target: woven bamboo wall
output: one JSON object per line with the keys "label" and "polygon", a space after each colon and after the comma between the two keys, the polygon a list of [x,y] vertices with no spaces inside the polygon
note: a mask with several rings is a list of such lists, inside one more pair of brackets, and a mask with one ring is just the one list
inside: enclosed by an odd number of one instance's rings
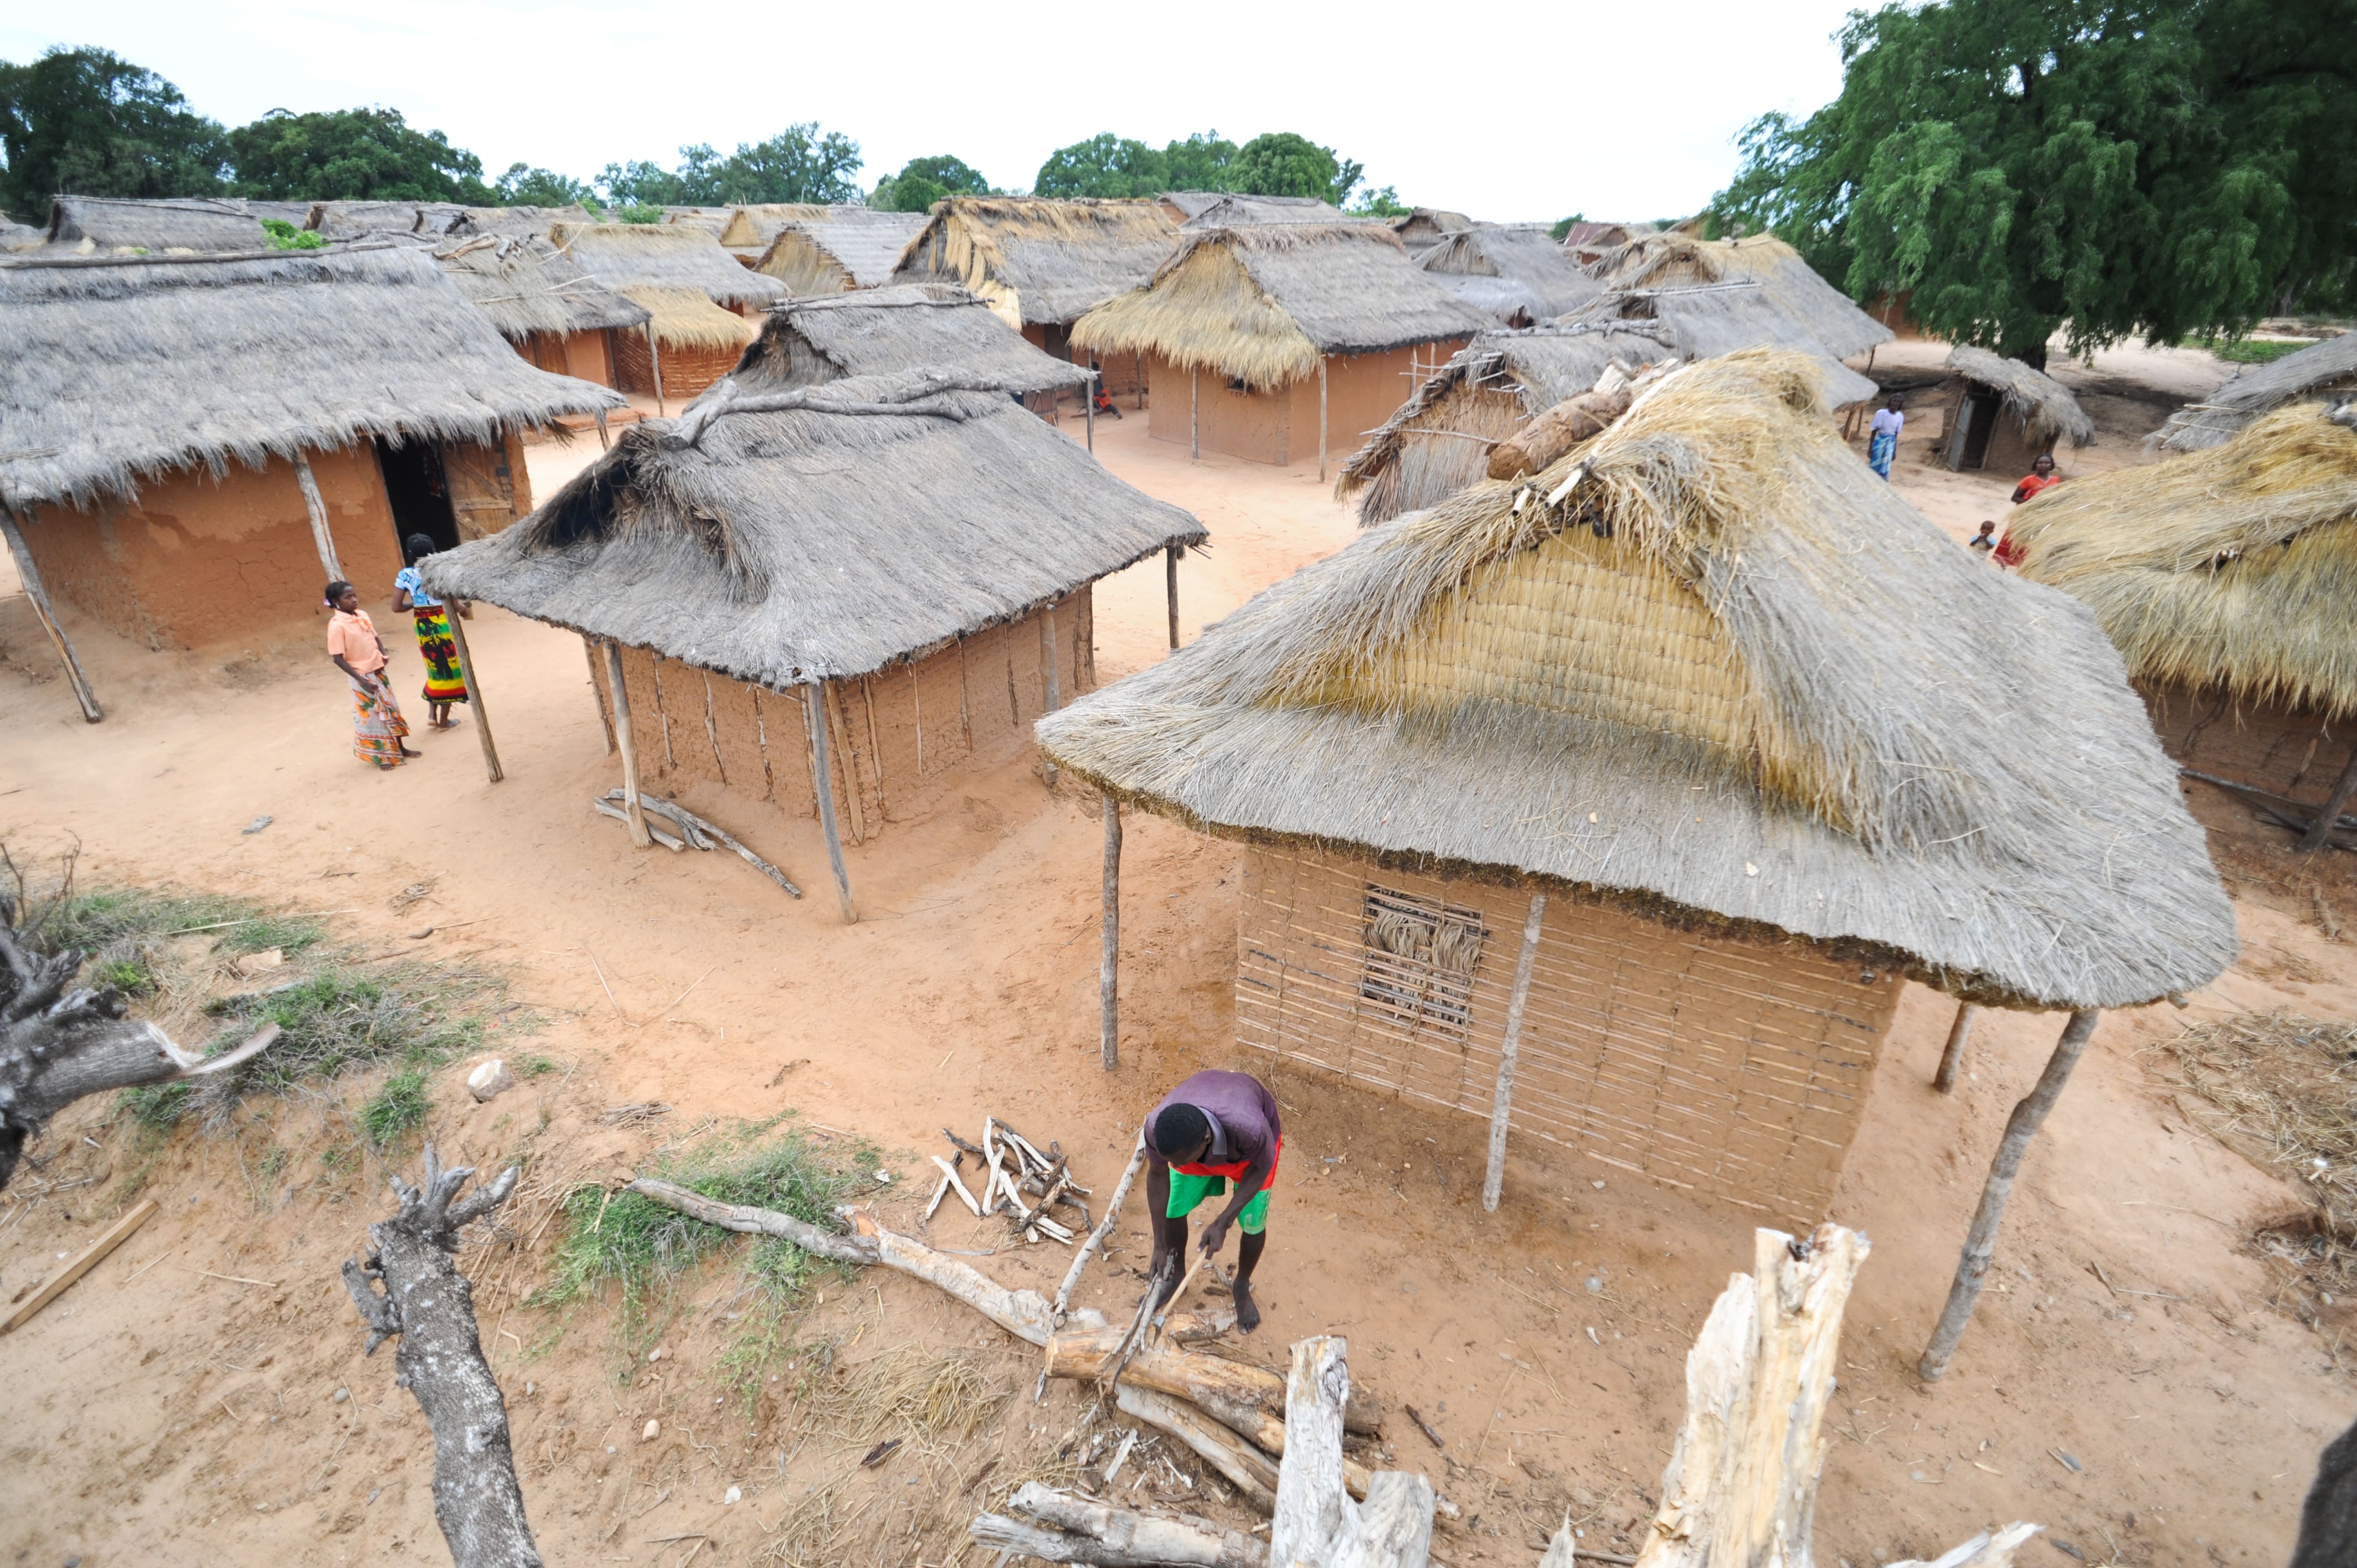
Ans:
{"label": "woven bamboo wall", "polygon": [[[1813,1224],[1830,1202],[1901,986],[1897,976],[1864,971],[1815,943],[1679,931],[1614,906],[1555,888],[1548,898],[1518,1054],[1511,1134],[1544,1139],[1665,1184],[1734,1203],[1783,1223]],[[1237,1011],[1240,1043],[1336,1072],[1354,1082],[1486,1119],[1491,1112],[1505,1015],[1528,908],[1529,891],[1385,870],[1354,858],[1256,847],[1246,850],[1239,930]],[[1464,948],[1478,935],[1479,953],[1462,981],[1370,949],[1370,890],[1380,907],[1420,906]],[[1423,1005],[1402,1004],[1422,980]]]}
{"label": "woven bamboo wall", "polygon": [[2288,710],[2279,705],[2236,703],[2217,693],[2195,693],[2179,686],[2137,685],[2164,750],[2181,765],[2320,806],[2352,753],[2353,725],[2334,725],[2317,713]]}
{"label": "woven bamboo wall", "polygon": [[[662,393],[668,404],[683,403],[734,370],[741,352],[741,347],[718,348],[700,345],[661,343]],[[655,378],[644,331],[632,329],[614,333],[617,382],[620,391],[649,396],[656,395]]]}

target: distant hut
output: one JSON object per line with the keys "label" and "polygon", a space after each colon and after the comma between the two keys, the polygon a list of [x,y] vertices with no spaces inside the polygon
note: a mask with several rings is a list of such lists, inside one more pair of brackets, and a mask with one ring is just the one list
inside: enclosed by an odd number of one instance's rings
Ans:
{"label": "distant hut", "polygon": [[1629,244],[1631,241],[1656,231],[1648,223],[1577,220],[1569,224],[1562,243],[1567,254],[1583,265],[1592,263]]}
{"label": "distant hut", "polygon": [[453,204],[444,204],[436,210],[435,222],[425,222],[428,205],[415,201],[346,200],[315,202],[310,208],[306,227],[329,240],[351,240],[387,234],[440,233],[461,209]]}
{"label": "distant hut", "polygon": [[1343,499],[1363,491],[1359,509],[1362,526],[1383,522],[1408,511],[1428,509],[1486,477],[1490,448],[1515,435],[1529,419],[1592,387],[1615,360],[1632,368],[1682,357],[1665,332],[1650,323],[1609,324],[1482,332],[1418,388],[1342,467],[1337,492]]}
{"label": "distant hut", "polygon": [[270,242],[260,222],[242,200],[206,199],[145,199],[60,195],[53,199],[45,243],[53,250],[99,255],[221,253],[265,249]]}
{"label": "distant hut", "polygon": [[1266,196],[1224,193],[1183,221],[1182,230],[1196,230],[1275,224],[1325,224],[1348,220],[1340,209],[1318,199],[1304,197]]}
{"label": "distant hut", "polygon": [[714,233],[694,224],[556,224],[550,240],[593,275],[650,312],[651,320],[640,334],[616,337],[618,382],[623,391],[655,396],[660,405],[690,400],[729,371],[758,329],[754,318],[763,306],[785,296],[781,284],[738,265],[718,244]]}
{"label": "distant hut", "polygon": [[2154,439],[2160,449],[2172,452],[2193,452],[2219,446],[2261,415],[2292,402],[2335,393],[2357,392],[2357,331],[2332,337],[2265,365],[2244,369],[2208,399],[2187,405],[2172,414]]}
{"label": "distant hut", "polygon": [[2073,595],[2093,608],[2145,698],[2164,746],[2187,767],[2310,806],[2324,800],[2357,760],[2357,406],[2300,402],[2262,413],[2222,444],[2152,464],[2074,478],[2013,510],[2007,532],[2025,548],[2020,574]]}
{"label": "distant hut", "polygon": [[484,235],[454,241],[447,236],[433,254],[436,262],[464,295],[524,358],[544,371],[613,387],[618,386],[615,337],[641,334],[651,319],[650,311],[588,274],[571,257],[540,237]]}
{"label": "distant hut", "polygon": [[1116,800],[1241,843],[1235,1001],[1238,1044],[1392,1096],[1490,1120],[1493,1206],[1509,1129],[1783,1224],[1814,1222],[1832,1197],[1907,979],[1975,1003],[2036,1010],[2140,1005],[2208,983],[2235,956],[2234,914],[2137,702],[2093,618],[2062,596],[1978,564],[1867,471],[1831,427],[1804,360],[1764,349],[1678,371],[1600,435],[1528,481],[1480,483],[1429,512],[1399,517],[1258,596],[1193,643],[1035,726],[1049,760]]}
{"label": "distant hut", "polygon": [[446,220],[441,221],[434,231],[454,240],[486,235],[511,238],[529,237],[545,239],[558,223],[596,223],[598,216],[578,204],[565,206],[463,207],[451,209]]}
{"label": "distant hut", "polygon": [[805,208],[800,215],[771,220],[745,215],[746,232],[768,231],[767,241],[752,260],[755,270],[780,280],[791,296],[808,296],[877,287],[890,282],[904,250],[927,223],[926,214],[892,212],[847,206]]}
{"label": "distant hut", "polygon": [[1144,285],[1093,310],[1074,328],[1074,343],[1108,356],[1143,355],[1149,382],[1188,393],[1155,399],[1150,434],[1255,461],[1286,464],[1317,452],[1322,479],[1333,434],[1352,442],[1395,409],[1427,349],[1435,366],[1490,323],[1416,267],[1389,230],[1372,224],[1288,224],[1192,231]]}
{"label": "distant hut", "polygon": [[[748,268],[756,265],[783,223],[826,213],[831,209],[825,203],[757,203],[734,206],[716,236],[723,248]],[[912,229],[922,222],[921,215],[909,214]],[[866,208],[847,208],[844,210],[867,211]]]}
{"label": "distant hut", "polygon": [[1168,191],[1160,194],[1157,200],[1173,224],[1182,224],[1226,197],[1231,193],[1213,191]]}
{"label": "distant hut", "polygon": [[[1661,302],[1657,316],[1693,334],[1695,357],[1710,357],[1764,341],[1792,347],[1813,347],[1835,360],[1846,360],[1892,340],[1892,333],[1813,271],[1792,247],[1770,236],[1710,242],[1677,232],[1641,234],[1598,261],[1591,270],[1609,296],[1619,296],[1641,311],[1648,299]],[[1753,336],[1760,322],[1782,323],[1769,338]]]}
{"label": "distant hut", "polygon": [[741,385],[785,388],[823,385],[849,379],[930,368],[952,369],[989,381],[1042,411],[1051,410],[1060,393],[1083,392],[1090,381],[1089,371],[1047,354],[1007,328],[978,298],[952,284],[920,284],[797,298],[771,308],[759,339],[747,351],[735,377]]}
{"label": "distant hut", "polygon": [[1094,686],[1092,585],[1103,576],[1206,532],[1189,514],[1133,489],[996,391],[946,390],[941,372],[910,372],[789,389],[759,360],[675,422],[640,424],[516,530],[431,559],[426,581],[437,594],[485,600],[600,642],[598,692],[633,789],[678,792],[760,849],[797,819],[819,818],[847,919],[856,918],[839,837],[863,843],[987,768],[1029,749],[1029,722]]}
{"label": "distant hut", "polygon": [[1948,356],[1949,379],[1943,390],[1943,462],[1955,471],[1988,469],[2006,474],[2027,474],[2037,456],[2050,455],[2060,441],[2084,447],[2094,440],[2094,424],[2066,386],[2018,360],[2001,357],[1985,349],[1958,344]]}
{"label": "distant hut", "polygon": [[1464,213],[1417,206],[1407,213],[1386,220],[1389,225],[1412,254],[1418,254],[1449,236],[1476,227],[1475,221]]}
{"label": "distant hut", "polygon": [[1477,224],[1457,230],[1422,247],[1395,227],[1422,268],[1466,303],[1506,327],[1526,328],[1566,314],[1599,295],[1602,286],[1581,269],[1542,225]]}
{"label": "distant hut", "polygon": [[[1072,359],[1071,327],[1085,312],[1144,283],[1178,243],[1178,228],[1155,202],[958,196],[935,204],[924,226],[902,251],[893,282],[955,282],[985,300],[1003,320],[1056,358]],[[1108,392],[1142,390],[1142,365],[1134,358],[1126,366],[1108,360],[1103,367]]]}
{"label": "distant hut", "polygon": [[135,259],[13,256],[0,263],[0,495],[38,567],[28,577],[110,627],[155,649],[199,647],[298,630],[320,615],[323,581],[348,576],[372,599],[390,594],[404,537],[423,532],[445,546],[501,528],[532,506],[519,441],[525,430],[620,403],[608,389],[543,373],[519,358],[419,247],[382,244],[210,257]]}
{"label": "distant hut", "polygon": [[705,206],[683,205],[662,207],[665,222],[671,224],[687,224],[703,229],[717,240],[732,220],[737,209],[728,206]]}

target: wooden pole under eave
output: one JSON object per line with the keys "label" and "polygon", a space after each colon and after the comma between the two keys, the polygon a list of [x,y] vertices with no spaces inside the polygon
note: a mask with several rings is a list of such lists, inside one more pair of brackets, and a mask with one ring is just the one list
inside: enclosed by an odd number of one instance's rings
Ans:
{"label": "wooden pole under eave", "polygon": [[1510,997],[1495,1088],[1482,1202],[1485,1211],[1495,1212],[1501,1197],[1514,1076],[1518,1057],[1519,1036],[1526,1008],[1544,918],[1546,896],[1542,892],[1532,897]]}
{"label": "wooden pole under eave", "polygon": [[307,453],[298,451],[293,460],[293,467],[306,507],[321,565],[329,580],[342,580],[343,576],[333,542],[329,520]]}
{"label": "wooden pole under eave", "polygon": [[659,415],[667,415],[660,361],[659,344],[651,317],[644,328],[651,361],[651,370],[658,403]]}
{"label": "wooden pole under eave", "polygon": [[1092,371],[1091,380],[1083,389],[1086,415],[1087,450],[1093,454],[1093,403],[1100,378],[1098,373]]}
{"label": "wooden pole under eave", "polygon": [[1200,370],[1190,370],[1190,459],[1200,459]]}
{"label": "wooden pole under eave", "polygon": [[503,781],[503,769],[497,753],[493,733],[488,718],[486,701],[471,656],[457,605],[454,601],[447,606],[446,618],[449,627],[460,676],[470,699],[474,722],[490,783]]}
{"label": "wooden pole under eave", "polygon": [[1978,1008],[1973,1004],[1960,1002],[1933,1081],[1934,1090],[1943,1094],[1952,1092]]}
{"label": "wooden pole under eave", "polygon": [[5,532],[6,545],[27,596],[41,626],[58,651],[87,723],[100,723],[104,716],[74,650],[50,604],[13,505],[0,502],[0,532]]}
{"label": "wooden pole under eave", "polygon": [[614,754],[617,749],[616,727],[612,713],[604,695],[597,688],[598,657],[595,641],[585,634],[582,639],[591,681],[593,699],[597,703],[607,742],[608,755]]}
{"label": "wooden pole under eave", "polygon": [[2352,794],[2357,794],[2357,746],[2352,746],[2351,757],[2337,779],[2313,823],[2298,841],[2297,848],[2304,855],[2326,847]]}
{"label": "wooden pole under eave", "polygon": [[[1043,700],[1044,714],[1052,714],[1060,709],[1060,661],[1057,642],[1055,606],[1051,600],[1044,608],[1041,620]],[[1057,782],[1058,769],[1051,759],[1043,762],[1045,782],[1051,789]]]}
{"label": "wooden pole under eave", "polygon": [[1328,468],[1328,378],[1326,359],[1321,355],[1318,367],[1319,392],[1318,475],[1321,484],[1326,480]]}
{"label": "wooden pole under eave", "polygon": [[624,808],[633,843],[640,848],[651,848],[653,842],[645,820],[629,699],[618,645],[609,639],[602,643],[614,719],[614,728],[621,757],[624,779]]}
{"label": "wooden pole under eave", "polygon": [[1168,646],[1175,650],[1179,645],[1179,626],[1178,564],[1184,546],[1173,542],[1166,545],[1166,579],[1168,627]]}
{"label": "wooden pole under eave", "polygon": [[2014,1108],[1995,1157],[1942,1315],[1917,1369],[1927,1383],[1943,1376],[1972,1315],[1991,1262],[2005,1208],[2030,1144],[2058,1098],[2101,1016],[2098,1010],[2089,1009],[2073,1013],[2036,1086]]}
{"label": "wooden pole under eave", "polygon": [[828,715],[823,710],[823,685],[804,686],[803,710],[810,740],[820,822],[832,871],[836,882],[845,924],[856,924],[858,918],[847,875],[835,815],[828,734]]}
{"label": "wooden pole under eave", "polygon": [[1109,1072],[1118,1068],[1118,1015],[1117,994],[1119,924],[1119,877],[1123,836],[1119,802],[1109,793],[1102,797],[1104,831],[1101,966],[1101,1048],[1103,1068]]}

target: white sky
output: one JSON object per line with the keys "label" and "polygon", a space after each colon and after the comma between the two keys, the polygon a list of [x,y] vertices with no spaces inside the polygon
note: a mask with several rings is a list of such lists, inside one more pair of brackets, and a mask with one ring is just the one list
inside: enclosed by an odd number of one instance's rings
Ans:
{"label": "white sky", "polygon": [[1049,150],[1107,129],[1155,144],[1212,127],[1239,143],[1264,131],[1296,130],[1362,162],[1372,185],[1394,185],[1403,199],[1498,220],[1681,216],[1701,206],[1735,168],[1734,132],[1758,113],[1813,110],[1839,89],[1839,59],[1832,36],[1853,0],[1662,0],[1608,5],[1590,0],[1493,0],[1479,6],[1288,4],[1279,0],[997,7],[910,3],[775,6],[684,1],[404,0],[393,5],[265,4],[259,0],[89,0],[55,11],[23,1],[0,9],[0,59],[25,62],[53,43],[106,47],[175,81],[199,111],[234,125],[279,106],[302,111],[381,103],[480,156],[490,177],[519,160],[587,177],[608,162],[646,156],[672,166],[683,143],[730,147],[813,118],[861,144],[866,186],[915,156],[954,152],[1002,187],[1028,188]]}

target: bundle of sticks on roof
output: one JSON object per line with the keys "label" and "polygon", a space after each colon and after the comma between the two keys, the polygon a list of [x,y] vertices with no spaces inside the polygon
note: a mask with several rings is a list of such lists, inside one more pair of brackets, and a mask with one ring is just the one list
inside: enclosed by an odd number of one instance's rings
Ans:
{"label": "bundle of sticks on roof", "polygon": [[[1028,1243],[1045,1236],[1071,1246],[1077,1232],[1051,1217],[1049,1211],[1060,1205],[1079,1211],[1083,1233],[1096,1227],[1084,1197],[1093,1196],[1092,1189],[1074,1181],[1060,1145],[1051,1141],[1045,1152],[996,1118],[986,1117],[979,1146],[943,1128],[942,1133],[955,1151],[951,1160],[931,1156],[942,1174],[924,1213],[928,1220],[952,1189],[978,1219],[1003,1213],[1010,1216],[1017,1234]],[[958,1174],[969,1155],[979,1162],[981,1195],[978,1198]]]}

